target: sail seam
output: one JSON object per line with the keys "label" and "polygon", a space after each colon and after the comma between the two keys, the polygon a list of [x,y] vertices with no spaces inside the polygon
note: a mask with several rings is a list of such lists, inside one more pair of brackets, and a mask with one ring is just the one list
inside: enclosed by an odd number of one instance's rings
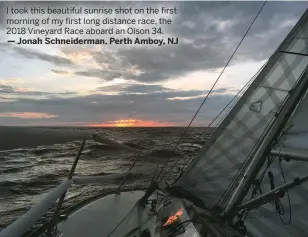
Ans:
{"label": "sail seam", "polygon": [[[224,108],[204,130],[197,138],[198,140],[207,130],[219,117],[225,110],[229,107],[229,108],[225,114],[221,117],[218,123],[219,125],[225,119],[228,114],[233,108],[240,99],[240,94],[244,94],[253,80],[254,80],[265,66],[266,66],[267,62],[265,62],[262,66],[248,82],[247,82],[245,86],[241,88],[237,95],[235,95],[232,99]],[[193,160],[195,156],[200,154],[200,152],[198,153],[196,154],[191,155],[191,157],[187,158],[183,165],[183,169],[179,176],[178,177],[174,182],[176,182],[182,175],[186,170],[188,168],[188,164]],[[175,167],[176,164],[178,164],[179,160],[178,160],[170,167]],[[212,133],[209,139],[210,140],[213,136],[213,134]],[[185,150],[186,153],[192,145],[190,147]],[[234,102],[234,103],[232,106],[231,104]]]}
{"label": "sail seam", "polygon": [[[252,26],[259,16],[267,2],[266,0],[263,4],[255,17],[249,27],[240,41],[236,48],[227,62],[225,66],[214,83],[210,90],[207,94],[200,106],[194,115],[188,126],[184,132],[184,134],[185,134],[197,115],[202,107],[206,101],[208,97],[214,88],[221,77],[225,70],[236,53],[238,49],[246,37]],[[157,182],[161,174],[170,160],[170,158],[168,158],[163,166],[161,170],[158,174],[157,177],[154,182]],[[179,140],[174,149],[175,150],[178,146],[183,136],[179,139]],[[162,180],[161,178],[159,182],[163,181]]]}
{"label": "sail seam", "polygon": [[[269,141],[267,145],[266,144],[265,152],[269,150],[270,151],[277,141],[277,136],[279,136],[279,132],[277,135],[273,134],[274,137]],[[307,66],[308,68],[307,64],[304,70],[299,78],[303,81],[300,82],[303,83],[304,86],[308,86],[307,85],[305,81],[303,82],[305,75],[307,75]],[[290,104],[285,103],[283,103],[289,107],[291,102],[292,104],[294,99],[291,95],[287,97],[286,102],[288,102]],[[299,89],[299,85],[300,86],[297,82],[297,84],[295,84],[293,88],[297,87],[297,94],[294,95],[298,97],[298,93],[303,93],[302,88]],[[243,196],[247,195],[247,193],[250,187],[248,186],[246,186],[243,191]],[[252,174],[249,178],[250,180],[253,176],[257,175],[257,166],[253,172],[256,173],[255,175]],[[280,122],[280,125],[276,126],[275,131],[278,129],[278,133],[281,125],[281,123]],[[291,109],[291,111],[288,111],[286,113],[294,112],[294,109],[290,108],[289,110]],[[282,110],[283,110],[285,106],[283,106],[280,110],[279,114]],[[278,118],[283,121],[284,117],[283,117]],[[307,89],[304,90],[304,91],[305,92]],[[273,126],[275,126],[274,124],[273,122]],[[262,164],[261,167],[262,169]],[[287,113],[286,115],[288,115]],[[259,153],[258,155],[260,155]],[[260,160],[259,162],[261,162]],[[239,197],[238,199],[240,199]]]}
{"label": "sail seam", "polygon": [[[274,87],[282,83],[282,81],[288,76],[286,75],[290,75],[290,65],[286,70],[283,66],[284,72],[277,80],[273,85]],[[296,67],[299,63],[299,61],[297,61],[302,59],[302,57],[298,57],[297,55],[291,66],[292,67]],[[280,63],[276,63],[274,67],[269,71],[274,71],[274,70],[279,64]],[[292,77],[296,82],[291,84],[295,85],[293,87],[295,86],[297,82],[292,74]],[[269,95],[273,100],[273,94],[269,94]],[[233,185],[234,188],[230,189],[232,190],[236,189],[235,188],[235,185]],[[228,197],[226,198],[227,200],[230,195],[230,192],[226,192],[229,193]],[[284,103],[282,103],[281,108],[282,108]],[[278,107],[276,101],[276,108]],[[236,178],[237,181],[235,182],[238,182],[238,178]],[[260,100],[264,100],[264,97],[263,99]],[[283,60],[282,58],[281,62]],[[223,207],[225,205],[224,203]],[[277,101],[277,96],[276,99]],[[234,191],[230,191],[232,192]]]}
{"label": "sail seam", "polygon": [[278,88],[274,88],[269,86],[263,85],[258,86],[261,87],[268,89],[275,90],[288,93],[290,91],[288,90]]}

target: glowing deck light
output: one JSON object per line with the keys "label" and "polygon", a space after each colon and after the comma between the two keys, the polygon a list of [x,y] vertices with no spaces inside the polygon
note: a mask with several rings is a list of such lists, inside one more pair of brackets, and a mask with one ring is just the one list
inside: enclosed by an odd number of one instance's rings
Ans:
{"label": "glowing deck light", "polygon": [[178,210],[174,215],[170,216],[163,226],[163,227],[169,225],[173,223],[177,220],[179,219],[179,218],[183,213],[183,208],[182,208]]}

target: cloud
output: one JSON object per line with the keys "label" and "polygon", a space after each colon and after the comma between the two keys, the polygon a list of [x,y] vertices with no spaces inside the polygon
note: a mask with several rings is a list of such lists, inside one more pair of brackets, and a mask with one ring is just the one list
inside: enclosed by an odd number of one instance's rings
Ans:
{"label": "cloud", "polygon": [[85,71],[78,71],[74,73],[75,75],[89,77],[94,77],[99,78],[104,80],[109,81],[119,78],[127,78],[128,75],[122,73],[117,71],[93,69]]}
{"label": "cloud", "polygon": [[[97,88],[97,91],[110,92],[116,92],[119,94],[127,95],[130,94],[141,94],[145,95],[158,96],[161,98],[169,99],[175,97],[193,97],[197,96],[200,97],[205,96],[204,94],[210,92],[207,90],[178,90],[167,88],[161,85],[157,85],[153,84],[152,85],[142,84],[133,84],[123,83],[123,84],[101,87]],[[212,93],[220,93],[227,92],[228,88],[221,88],[217,89],[214,89]]]}
{"label": "cloud", "polygon": [[147,94],[150,93],[156,93],[171,92],[176,90],[169,89],[164,87],[160,85],[156,85],[136,84],[126,83],[122,83],[120,84],[115,85],[100,87],[98,87],[96,91],[101,91],[106,92],[111,91],[115,91],[122,94],[127,94],[132,93],[130,94],[139,93]]}
{"label": "cloud", "polygon": [[59,70],[53,69],[50,71],[52,72],[59,75],[65,75],[63,76],[68,75],[72,75],[72,73],[68,71]]}
{"label": "cloud", "polygon": [[0,95],[2,94],[6,94],[18,96],[49,96],[53,97],[54,96],[69,95],[73,95],[76,93],[72,92],[56,93],[36,91],[32,89],[26,88],[14,88],[11,86],[1,85],[0,83]]}
{"label": "cloud", "polygon": [[0,113],[0,117],[5,118],[12,118],[29,119],[48,119],[58,117],[55,115],[45,113],[31,112],[6,112],[4,113]]}
{"label": "cloud", "polygon": [[[123,94],[113,95],[107,95],[97,94],[85,96],[78,96],[67,98],[54,98],[35,100],[37,99],[20,99],[16,100],[12,103],[4,102],[0,103],[0,111],[20,112],[22,111],[46,113],[57,115],[58,117],[52,118],[44,125],[59,123],[59,122],[71,124],[81,123],[87,121],[92,121],[88,124],[99,123],[105,123],[109,121],[126,120],[132,119],[138,121],[159,121],[162,123],[177,125],[187,125],[192,116],[196,111],[200,104],[203,98],[194,98],[181,101],[179,100],[169,100],[167,98],[200,95],[200,91],[172,91],[163,93],[155,92],[146,94],[142,93]],[[224,94],[215,94],[208,99],[204,107],[200,112],[193,125],[207,125],[231,99],[234,95]],[[18,122],[5,119],[1,119],[0,124],[13,124]]]}
{"label": "cloud", "polygon": [[13,93],[14,91],[13,87],[10,86],[0,85],[0,92],[3,93]]}
{"label": "cloud", "polygon": [[[114,46],[89,46],[83,45],[49,46],[43,45],[15,47],[0,43],[0,78],[19,78],[27,74],[26,86],[12,83],[0,83],[0,111],[9,111],[13,114],[18,113],[40,113],[57,116],[39,122],[42,124],[115,124],[119,121],[137,121],[136,123],[160,121],[160,123],[179,125],[187,125],[203,99],[216,77],[231,55],[263,3],[264,2],[200,2],[185,1],[181,2],[123,2],[120,6],[177,6],[179,14],[172,16],[172,24],[164,26],[164,39],[168,36],[179,38],[180,44],[166,47],[121,45]],[[306,2],[268,2],[238,51],[225,74],[227,83],[217,86],[196,118],[196,124],[206,125],[234,96],[230,88],[237,89],[244,84],[257,70],[261,63],[273,53],[307,7]],[[102,6],[100,2],[83,3],[51,2],[47,3],[36,3],[40,6],[50,6],[57,7],[74,5],[92,7]],[[17,118],[1,117],[0,124],[19,125],[21,120]],[[119,2],[104,2],[105,7],[119,7]],[[27,124],[38,124],[37,119],[27,118]],[[4,18],[0,13],[0,26]],[[93,37],[109,37],[108,34]],[[64,92],[68,87],[71,92]],[[0,6],[2,13],[5,8]],[[15,2],[13,4],[27,4]],[[140,34],[138,37],[147,37]]]}
{"label": "cloud", "polygon": [[[177,6],[180,13],[172,18],[173,22],[172,26],[166,28],[166,35],[180,38],[180,44],[171,46],[159,47],[131,47],[103,48],[97,50],[93,50],[85,55],[96,62],[96,69],[88,68],[75,72],[76,75],[97,78],[109,81],[119,78],[130,80],[135,80],[144,83],[153,83],[162,82],[175,77],[184,76],[195,71],[206,70],[213,70],[223,67],[239,42],[263,3],[257,2],[178,2],[173,4]],[[267,59],[274,51],[281,41],[296,22],[304,11],[304,3],[277,3],[269,2],[252,28],[240,48],[231,64],[238,64],[246,62],[248,60],[261,61]],[[128,73],[126,69],[133,67],[139,72],[137,73]],[[292,11],[289,10],[292,5]]]}
{"label": "cloud", "polygon": [[14,52],[15,52],[24,57],[32,59],[38,59],[47,62],[51,63],[58,66],[68,66],[73,65],[73,62],[70,60],[66,58],[60,56],[47,54],[33,50],[28,49],[19,47],[15,47],[13,48]]}

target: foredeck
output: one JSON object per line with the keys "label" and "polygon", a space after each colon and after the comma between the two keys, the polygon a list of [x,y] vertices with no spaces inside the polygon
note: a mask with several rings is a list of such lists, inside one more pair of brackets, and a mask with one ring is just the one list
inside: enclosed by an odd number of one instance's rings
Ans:
{"label": "foredeck", "polygon": [[143,196],[144,192],[140,191],[135,191],[133,192],[126,192],[119,194],[112,194],[99,199],[83,207],[71,215],[63,222],[58,225],[58,230],[62,233],[61,237],[82,237],[89,236],[94,237],[111,236],[125,236],[131,232],[138,231],[140,225],[140,229],[149,229],[153,237],[154,233],[156,218],[154,215],[149,215],[150,210],[149,206],[144,208],[138,205],[136,207],[136,202]]}

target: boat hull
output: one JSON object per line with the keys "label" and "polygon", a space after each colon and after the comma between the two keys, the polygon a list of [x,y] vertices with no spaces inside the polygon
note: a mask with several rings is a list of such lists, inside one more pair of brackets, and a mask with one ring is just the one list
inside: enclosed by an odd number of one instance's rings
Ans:
{"label": "boat hull", "polygon": [[[167,236],[164,230],[165,226],[163,226],[169,216],[172,216],[177,210],[182,210],[182,215],[178,217],[177,224],[188,220],[189,218],[179,200],[169,199],[169,205],[165,205],[168,198],[167,196],[159,198],[161,200],[156,203],[155,208],[150,204],[143,207],[138,204],[138,200],[144,195],[144,191],[134,191],[132,192],[123,192],[120,194],[113,194],[103,197],[84,206],[75,212],[68,216],[68,218],[58,225],[59,236],[64,237],[82,237],[86,236],[97,237],[106,237],[110,236],[115,237],[152,236]],[[177,236],[194,236],[198,237],[199,235],[192,223],[187,223],[183,231]],[[148,199],[150,200],[157,200],[157,193],[156,193]]]}

